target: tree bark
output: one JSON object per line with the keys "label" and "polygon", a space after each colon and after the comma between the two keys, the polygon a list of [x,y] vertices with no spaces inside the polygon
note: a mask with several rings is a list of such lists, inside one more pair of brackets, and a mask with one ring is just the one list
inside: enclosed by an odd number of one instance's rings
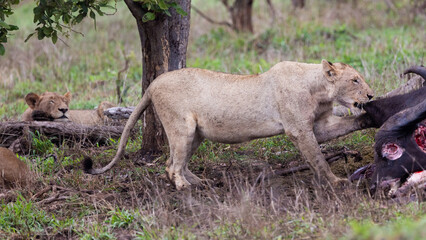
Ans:
{"label": "tree bark", "polygon": [[232,24],[234,28],[237,32],[248,32],[252,33],[254,32],[252,22],[252,12],[253,0],[235,0],[234,5],[233,3],[232,7],[227,8],[231,15],[232,23]]}
{"label": "tree bark", "polygon": [[[142,6],[142,3],[129,0],[124,1],[135,18],[141,42],[143,75],[142,80],[142,95],[153,80],[160,75],[166,72],[186,67],[186,53],[189,33],[190,7],[190,0],[175,0],[188,15],[183,17],[173,9],[170,9],[171,17],[165,14],[157,13],[154,20],[146,22],[142,22],[142,17],[146,11]],[[144,113],[143,122],[144,120],[142,151],[146,153],[160,153],[166,144],[166,135],[159,119],[152,105]]]}

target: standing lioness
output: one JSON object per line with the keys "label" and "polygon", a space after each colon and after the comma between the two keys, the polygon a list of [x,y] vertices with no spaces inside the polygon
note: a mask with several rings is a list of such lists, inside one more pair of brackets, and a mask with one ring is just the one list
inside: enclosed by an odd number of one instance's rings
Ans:
{"label": "standing lioness", "polygon": [[187,68],[166,73],[158,77],[150,86],[129,119],[123,132],[116,156],[108,165],[100,169],[91,169],[91,162],[87,162],[86,171],[91,174],[99,174],[109,170],[122,155],[131,130],[149,104],[153,104],[166,132],[170,148],[170,158],[167,162],[166,170],[170,179],[175,183],[177,189],[181,189],[190,185],[199,183],[200,179],[188,170],[187,162],[204,138],[223,143],[239,143],[258,138],[268,137],[285,133],[291,138],[316,174],[325,177],[334,184],[343,181],[332,173],[317,144],[360,129],[361,120],[354,117],[341,118],[332,115],[332,103],[336,101],[349,108],[360,106],[373,97],[373,93],[360,74],[350,66],[340,63],[333,64],[323,59],[321,64],[311,64],[292,62],[282,62],[277,64],[268,71],[259,75],[237,75],[215,72],[207,70]]}

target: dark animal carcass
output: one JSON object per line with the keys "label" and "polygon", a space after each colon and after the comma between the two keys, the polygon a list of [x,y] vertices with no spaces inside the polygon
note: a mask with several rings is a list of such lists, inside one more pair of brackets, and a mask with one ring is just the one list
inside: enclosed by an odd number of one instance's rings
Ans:
{"label": "dark animal carcass", "polygon": [[414,106],[399,112],[388,119],[383,125],[377,133],[375,137],[375,162],[376,168],[372,176],[372,188],[376,188],[376,184],[386,180],[397,179],[401,183],[405,182],[411,173],[426,170],[426,98],[422,102]]}
{"label": "dark animal carcass", "polygon": [[[373,101],[365,104],[364,108],[366,112],[366,116],[370,118],[371,122],[371,127],[381,127],[375,137],[375,164],[364,168],[356,172],[351,176],[351,180],[358,179],[363,173],[366,178],[371,177],[371,186],[374,191],[377,185],[383,181],[394,180],[399,183],[404,182],[409,176],[412,173],[426,169],[426,85],[418,90],[405,94]],[[422,67],[413,67],[406,70],[404,73],[416,73],[426,80],[426,68]]]}
{"label": "dark animal carcass", "polygon": [[[417,90],[404,94],[386,98],[371,101],[364,105],[363,107],[367,114],[372,120],[372,127],[378,128],[382,126],[390,117],[403,110],[414,106],[418,104],[426,98],[426,86],[425,86]],[[411,67],[404,71],[404,74],[415,73],[419,75],[426,80],[426,67],[417,66],[415,67]]]}

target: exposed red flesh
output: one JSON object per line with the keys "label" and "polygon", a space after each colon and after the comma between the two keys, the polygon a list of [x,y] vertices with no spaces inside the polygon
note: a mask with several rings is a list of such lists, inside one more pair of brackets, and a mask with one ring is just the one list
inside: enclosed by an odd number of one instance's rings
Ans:
{"label": "exposed red flesh", "polygon": [[385,157],[390,160],[395,160],[399,159],[402,155],[404,151],[404,149],[399,146],[399,145],[395,143],[390,142],[385,144],[382,147],[382,156]]}
{"label": "exposed red flesh", "polygon": [[425,125],[421,125],[420,127],[415,130],[414,134],[414,138],[419,147],[422,151],[426,153],[426,127]]}

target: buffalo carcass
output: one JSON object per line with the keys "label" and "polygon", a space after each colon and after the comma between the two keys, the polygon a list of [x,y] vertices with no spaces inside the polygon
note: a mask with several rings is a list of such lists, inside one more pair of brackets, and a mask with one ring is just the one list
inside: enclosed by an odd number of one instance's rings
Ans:
{"label": "buffalo carcass", "polygon": [[[425,126],[426,122],[426,86],[409,93],[392,97],[372,101],[363,106],[366,112],[366,116],[370,118],[371,122],[371,127],[381,127],[375,137],[375,163],[360,169],[351,176],[351,180],[362,177],[371,178],[371,187],[373,191],[379,183],[395,183],[393,187],[403,182],[409,177],[411,173],[424,170],[426,167],[426,145],[425,141],[426,130]],[[406,70],[404,73],[416,73],[426,80],[426,68],[422,67],[413,67]]]}
{"label": "buffalo carcass", "polygon": [[[368,102],[368,103],[362,106],[373,123],[370,127],[380,128],[390,117],[403,110],[414,106],[418,104],[423,101],[426,97],[426,85],[419,89],[405,94],[380,99]],[[426,80],[426,68],[421,66],[417,66],[406,69],[403,74],[414,73],[419,75]]]}
{"label": "buffalo carcass", "polygon": [[377,133],[375,137],[375,163],[376,167],[371,179],[371,186],[374,190],[377,185],[389,180],[396,184],[404,183],[411,173],[426,170],[426,98],[421,103],[399,112],[388,119],[383,125]]}

